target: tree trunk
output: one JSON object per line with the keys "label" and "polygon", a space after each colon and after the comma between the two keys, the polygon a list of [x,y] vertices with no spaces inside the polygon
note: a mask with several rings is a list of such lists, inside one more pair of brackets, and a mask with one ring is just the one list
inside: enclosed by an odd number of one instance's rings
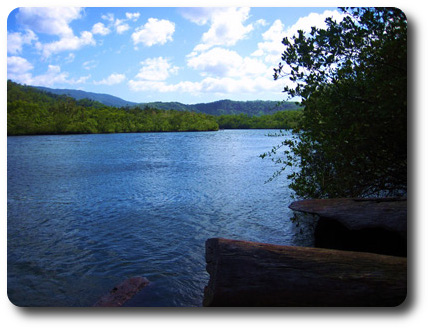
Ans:
{"label": "tree trunk", "polygon": [[275,245],[217,238],[206,240],[206,252],[207,270],[210,275],[209,283],[205,289],[203,306],[314,306],[396,306],[402,303],[406,297],[407,287],[407,258],[359,252]]}

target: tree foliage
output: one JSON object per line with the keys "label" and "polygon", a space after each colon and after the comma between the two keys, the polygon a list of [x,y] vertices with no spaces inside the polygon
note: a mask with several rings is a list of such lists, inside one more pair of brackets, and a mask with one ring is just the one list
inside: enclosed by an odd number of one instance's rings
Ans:
{"label": "tree foliage", "polygon": [[245,114],[227,115],[221,115],[216,117],[216,119],[220,129],[288,129],[297,128],[301,113],[301,110],[288,110],[284,111],[279,111],[271,115],[251,116]]}
{"label": "tree foliage", "polygon": [[[143,108],[139,106],[119,108],[105,105],[99,102],[88,99],[76,99],[63,95],[54,94],[34,87],[23,86],[8,80],[7,87],[8,135],[41,134],[107,133],[182,131],[199,131],[225,129],[272,128],[280,128],[284,129],[297,127],[301,111],[297,110],[278,111],[271,115],[252,116],[243,114],[215,116],[202,113],[196,113],[185,110],[181,111],[175,110],[161,110],[148,105]],[[252,102],[262,109],[260,101]],[[238,102],[243,105],[249,102]]]}
{"label": "tree foliage", "polygon": [[282,61],[275,70],[274,79],[286,76],[292,81],[292,87],[286,86],[284,90],[292,97],[301,96],[304,108],[297,140],[287,140],[262,157],[271,156],[274,161],[284,164],[282,169],[293,168],[288,177],[297,196],[310,198],[333,197],[348,197],[405,194],[407,186],[407,23],[405,15],[397,8],[348,8],[341,10],[347,15],[340,23],[327,18],[325,29],[313,28],[309,35],[300,30],[293,39],[284,38],[283,43],[286,47],[282,55]]}
{"label": "tree foliage", "polygon": [[205,114],[167,110],[160,110],[148,107],[144,109],[136,108],[119,108],[106,106],[98,102],[84,99],[78,101],[72,98],[44,92],[32,87],[24,86],[8,81],[7,123],[8,135],[41,134],[105,133],[150,132],[179,131],[195,131],[218,130],[218,125],[214,117]]}

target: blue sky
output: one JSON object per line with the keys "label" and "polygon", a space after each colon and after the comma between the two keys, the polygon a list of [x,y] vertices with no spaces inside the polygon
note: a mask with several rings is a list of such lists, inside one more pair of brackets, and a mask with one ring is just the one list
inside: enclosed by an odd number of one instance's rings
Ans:
{"label": "blue sky", "polygon": [[281,42],[283,37],[291,37],[299,29],[309,31],[312,26],[323,27],[325,18],[330,16],[341,20],[341,15],[336,8],[295,8],[281,7],[275,8],[247,7],[183,8],[161,7],[138,8],[94,7],[87,8],[69,7],[46,7],[38,8],[24,7],[13,10],[9,15],[7,25],[7,77],[18,83],[56,88],[68,88],[115,95],[126,100],[138,102],[165,101],[176,101],[190,104],[224,99],[241,100],[285,100],[286,96],[282,91],[285,84],[289,83],[288,79],[273,81],[273,68],[279,63],[284,47]]}

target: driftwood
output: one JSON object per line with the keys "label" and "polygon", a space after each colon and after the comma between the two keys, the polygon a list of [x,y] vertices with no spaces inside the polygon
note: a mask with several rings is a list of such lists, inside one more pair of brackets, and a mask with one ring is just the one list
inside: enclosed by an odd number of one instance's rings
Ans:
{"label": "driftwood", "polygon": [[130,299],[137,293],[150,283],[145,277],[133,277],[128,279],[127,279],[116,286],[108,293],[102,297],[95,305],[94,303],[94,307],[121,307],[124,303]]}
{"label": "driftwood", "polygon": [[338,198],[340,199],[324,199],[304,200],[293,202],[289,207],[294,211],[317,215],[318,219],[315,231],[315,247],[367,252],[400,256],[407,256],[407,199],[384,198],[364,199]]}
{"label": "driftwood", "polygon": [[286,246],[231,240],[219,238],[213,238],[206,241],[206,252],[207,270],[210,275],[210,279],[204,293],[203,306],[333,306],[396,306],[402,303],[406,297],[407,271],[407,262],[406,258],[358,252]]}

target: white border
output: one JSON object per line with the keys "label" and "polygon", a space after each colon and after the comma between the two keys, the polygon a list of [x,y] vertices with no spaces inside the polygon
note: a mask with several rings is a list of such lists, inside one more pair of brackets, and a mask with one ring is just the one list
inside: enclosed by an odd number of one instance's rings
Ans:
{"label": "white border", "polygon": [[80,329],[159,329],[165,327],[177,329],[228,329],[232,328],[263,329],[343,329],[399,329],[404,330],[410,327],[421,330],[427,326],[430,294],[429,287],[430,278],[429,265],[430,257],[425,252],[429,252],[430,218],[424,218],[426,191],[429,184],[428,148],[429,116],[429,87],[424,79],[429,76],[429,39],[427,35],[428,5],[422,1],[342,1],[274,1],[270,0],[262,1],[225,0],[204,2],[204,6],[240,6],[263,7],[290,6],[294,7],[343,6],[395,6],[403,10],[409,18],[409,78],[415,81],[409,84],[409,192],[409,226],[414,256],[409,257],[409,296],[405,305],[394,309],[301,309],[297,308],[283,309],[224,309],[220,310],[196,309],[138,309],[96,311],[89,309],[28,309],[15,307],[7,300],[6,285],[6,219],[7,215],[6,204],[6,46],[7,16],[15,7],[34,6],[59,6],[116,7],[121,3],[121,7],[172,6],[202,6],[202,1],[183,1],[179,2],[162,0],[145,2],[141,1],[76,1],[28,1],[5,1],[1,3],[1,24],[3,78],[0,89],[2,103],[0,121],[2,129],[1,142],[1,217],[1,277],[0,310],[3,329]]}

